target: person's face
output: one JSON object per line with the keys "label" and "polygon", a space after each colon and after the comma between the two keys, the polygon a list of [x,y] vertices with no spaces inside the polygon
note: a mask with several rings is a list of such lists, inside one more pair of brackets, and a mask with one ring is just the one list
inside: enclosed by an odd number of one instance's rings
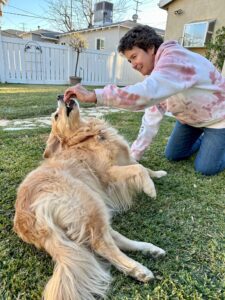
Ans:
{"label": "person's face", "polygon": [[135,46],[130,50],[126,50],[124,53],[125,57],[127,58],[128,62],[130,62],[133,68],[138,71],[143,75],[149,75],[152,71],[154,67],[155,54],[154,53],[155,49],[154,47],[145,51],[144,50],[140,48]]}

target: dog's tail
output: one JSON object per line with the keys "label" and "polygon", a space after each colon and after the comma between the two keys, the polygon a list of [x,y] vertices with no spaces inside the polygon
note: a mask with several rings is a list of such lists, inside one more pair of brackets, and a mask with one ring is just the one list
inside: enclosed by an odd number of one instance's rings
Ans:
{"label": "dog's tail", "polygon": [[56,262],[52,278],[50,279],[45,288],[44,295],[44,300],[94,300],[96,296],[99,298],[105,298],[105,295],[110,282],[110,277],[109,273],[95,257],[94,254],[83,246],[76,243],[68,239],[65,235],[60,235],[54,232],[53,237],[47,238],[44,243],[44,248],[53,258]]}

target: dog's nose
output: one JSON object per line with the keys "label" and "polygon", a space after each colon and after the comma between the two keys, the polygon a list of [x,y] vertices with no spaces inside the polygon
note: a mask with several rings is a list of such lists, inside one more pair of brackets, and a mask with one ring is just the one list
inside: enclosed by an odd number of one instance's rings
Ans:
{"label": "dog's nose", "polygon": [[61,94],[57,96],[57,101],[59,101],[63,102],[64,100],[64,96],[65,95]]}
{"label": "dog's nose", "polygon": [[75,104],[73,105],[78,106],[78,104],[77,100],[74,100]]}
{"label": "dog's nose", "polygon": [[70,107],[77,106],[78,104],[76,100],[77,99],[71,98],[68,104],[66,105]]}

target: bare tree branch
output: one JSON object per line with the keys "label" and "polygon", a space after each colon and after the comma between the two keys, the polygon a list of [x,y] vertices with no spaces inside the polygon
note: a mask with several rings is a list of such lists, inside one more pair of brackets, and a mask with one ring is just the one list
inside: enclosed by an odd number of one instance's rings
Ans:
{"label": "bare tree branch", "polygon": [[[54,20],[52,25],[61,31],[66,32],[83,28],[89,28],[93,27],[94,11],[94,7],[98,0],[47,0],[48,9],[47,10],[49,17]],[[108,2],[113,3],[113,21],[115,22],[121,21],[123,16],[127,13],[130,9],[135,8],[135,4],[134,0],[113,0]],[[142,0],[141,4],[144,3],[149,0]]]}

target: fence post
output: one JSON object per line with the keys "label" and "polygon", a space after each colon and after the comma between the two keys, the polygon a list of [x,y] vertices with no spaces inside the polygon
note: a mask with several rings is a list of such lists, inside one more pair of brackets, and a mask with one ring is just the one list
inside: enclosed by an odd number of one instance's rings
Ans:
{"label": "fence post", "polygon": [[1,29],[0,30],[0,81],[1,83],[5,83],[6,82],[5,73],[5,68],[3,49],[3,44],[2,40]]}
{"label": "fence post", "polygon": [[73,64],[73,53],[72,53],[73,51],[71,47],[69,45],[68,48],[68,84],[70,81],[70,76],[73,75],[73,70],[72,72]]}
{"label": "fence post", "polygon": [[117,84],[117,66],[118,54],[116,50],[114,53],[113,63],[112,78],[112,83]]}
{"label": "fence post", "polygon": [[225,78],[225,62],[224,60],[222,71],[222,76],[224,76]]}

